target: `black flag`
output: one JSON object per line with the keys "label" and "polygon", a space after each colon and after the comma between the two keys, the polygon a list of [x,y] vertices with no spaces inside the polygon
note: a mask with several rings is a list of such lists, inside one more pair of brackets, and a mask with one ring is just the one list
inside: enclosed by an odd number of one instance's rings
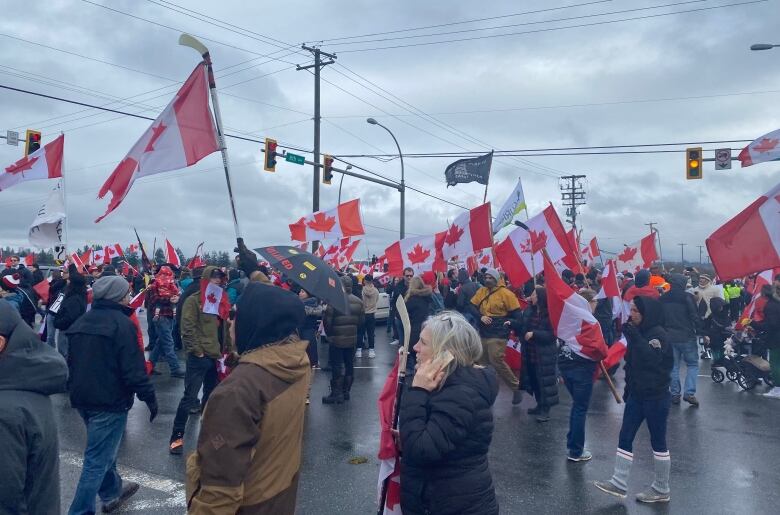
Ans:
{"label": "black flag", "polygon": [[493,151],[485,155],[474,158],[461,159],[449,165],[445,171],[445,177],[448,187],[461,183],[477,182],[484,185],[488,184],[489,175],[492,162]]}

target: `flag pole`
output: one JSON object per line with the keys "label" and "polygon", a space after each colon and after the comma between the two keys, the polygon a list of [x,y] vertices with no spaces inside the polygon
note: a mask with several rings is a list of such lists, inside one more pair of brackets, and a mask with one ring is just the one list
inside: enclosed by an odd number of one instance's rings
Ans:
{"label": "flag pole", "polygon": [[[65,164],[65,154],[63,150],[63,158],[61,178],[61,184],[63,200],[63,206],[65,211],[64,232],[64,243],[63,241],[64,255],[69,256],[68,250],[69,246],[68,242],[69,240],[69,221],[68,198],[66,192],[66,176],[64,162]],[[62,131],[61,134],[64,139],[64,134]]]}
{"label": "flag pole", "polygon": [[[486,203],[490,174],[490,168],[488,171],[488,176],[486,180],[485,187],[485,189],[483,199],[483,204]],[[492,159],[494,151],[492,149],[491,151],[491,168],[492,166]]]}
{"label": "flag pole", "polygon": [[189,34],[181,33],[178,44],[192,48],[199,52],[203,58],[203,65],[206,67],[209,85],[217,131],[218,141],[222,157],[228,192],[235,233],[237,239],[242,238],[235,205],[231,180],[229,161],[222,123],[221,114],[216,89],[216,85],[209,50],[198,40]]}

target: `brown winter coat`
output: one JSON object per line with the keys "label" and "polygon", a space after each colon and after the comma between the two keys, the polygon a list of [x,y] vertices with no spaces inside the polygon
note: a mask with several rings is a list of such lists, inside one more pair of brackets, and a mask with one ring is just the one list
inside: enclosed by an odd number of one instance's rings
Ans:
{"label": "brown winter coat", "polygon": [[301,460],[305,402],[310,380],[311,368],[306,352],[307,342],[292,336],[288,342],[273,343],[248,352],[241,356],[239,364],[233,371],[212,393],[204,413],[197,448],[188,458],[186,491],[189,514],[232,514],[239,513],[285,515],[294,513]]}

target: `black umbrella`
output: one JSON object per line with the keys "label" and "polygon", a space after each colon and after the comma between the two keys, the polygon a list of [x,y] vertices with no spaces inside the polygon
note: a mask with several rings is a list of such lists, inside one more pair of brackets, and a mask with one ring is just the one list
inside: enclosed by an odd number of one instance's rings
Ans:
{"label": "black umbrella", "polygon": [[268,262],[270,266],[286,274],[289,279],[314,296],[326,302],[341,313],[349,313],[349,307],[348,298],[340,278],[334,269],[322,260],[310,253],[291,246],[271,246],[253,249]]}

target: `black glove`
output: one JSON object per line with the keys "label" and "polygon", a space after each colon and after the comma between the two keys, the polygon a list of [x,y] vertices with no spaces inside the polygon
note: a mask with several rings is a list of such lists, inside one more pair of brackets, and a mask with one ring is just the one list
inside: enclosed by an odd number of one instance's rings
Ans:
{"label": "black glove", "polygon": [[630,323],[629,324],[625,324],[622,329],[623,333],[628,337],[629,335],[632,337],[637,336],[639,332],[637,327]]}
{"label": "black glove", "polygon": [[250,278],[253,272],[259,270],[258,261],[256,254],[247,248],[244,242],[243,238],[237,238],[237,247],[233,250],[238,254],[236,259],[237,261],[238,268],[244,272],[247,278]]}
{"label": "black glove", "polygon": [[148,408],[150,412],[149,422],[151,423],[156,418],[158,411],[158,406],[155,398],[151,400],[146,402]]}

